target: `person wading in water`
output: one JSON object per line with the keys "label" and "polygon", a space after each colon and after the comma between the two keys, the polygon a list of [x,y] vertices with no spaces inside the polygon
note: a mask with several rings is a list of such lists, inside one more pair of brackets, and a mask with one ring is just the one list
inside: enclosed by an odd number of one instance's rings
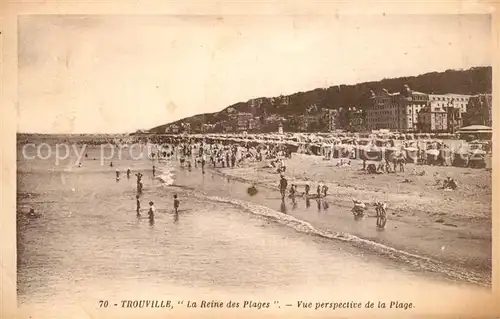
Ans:
{"label": "person wading in water", "polygon": [[150,205],[148,213],[149,219],[150,221],[154,221],[155,213],[155,209],[154,204],[151,200],[149,203],[149,205]]}
{"label": "person wading in water", "polygon": [[140,217],[140,207],[141,209],[140,196],[138,195],[136,195],[136,209],[137,217]]}
{"label": "person wading in water", "polygon": [[174,222],[177,222],[179,217],[178,213],[179,211],[180,202],[176,194],[174,194],[174,204],[173,202],[174,210]]}
{"label": "person wading in water", "polygon": [[279,184],[281,196],[282,200],[284,200],[287,187],[287,181],[283,174],[281,176],[280,183]]}
{"label": "person wading in water", "polygon": [[202,173],[203,175],[205,172],[206,156],[203,152],[201,159]]}

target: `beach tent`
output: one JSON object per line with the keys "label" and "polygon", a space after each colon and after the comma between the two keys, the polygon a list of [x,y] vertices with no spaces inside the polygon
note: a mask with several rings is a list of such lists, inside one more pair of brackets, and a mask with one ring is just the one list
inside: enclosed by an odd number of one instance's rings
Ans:
{"label": "beach tent", "polygon": [[478,149],[473,150],[469,151],[469,159],[468,166],[474,168],[482,168],[486,167],[485,157],[486,153],[485,151]]}
{"label": "beach tent", "polygon": [[471,150],[476,149],[480,149],[486,152],[489,152],[490,150],[490,141],[478,140],[474,140],[470,142],[469,143],[469,149]]}
{"label": "beach tent", "polygon": [[389,147],[384,149],[384,157],[388,162],[392,162],[397,158],[401,156],[405,157],[406,159],[406,155],[405,152],[398,148],[394,147]]}
{"label": "beach tent", "polygon": [[429,149],[426,151],[427,163],[430,165],[438,165],[439,163],[439,159],[440,151],[437,149]]}
{"label": "beach tent", "polygon": [[462,148],[453,152],[453,166],[460,167],[466,167],[468,166],[469,158],[469,152],[466,150]]}
{"label": "beach tent", "polygon": [[379,148],[372,145],[370,145],[359,150],[359,158],[363,160],[377,161],[381,161],[382,159],[382,150]]}
{"label": "beach tent", "polygon": [[418,155],[418,148],[410,146],[411,147],[405,147],[404,150],[406,154],[406,158],[411,160],[412,162],[416,164],[417,163]]}

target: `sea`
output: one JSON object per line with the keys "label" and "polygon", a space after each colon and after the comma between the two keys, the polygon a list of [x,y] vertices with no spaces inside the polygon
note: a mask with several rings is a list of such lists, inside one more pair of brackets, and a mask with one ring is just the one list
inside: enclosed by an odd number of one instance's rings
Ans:
{"label": "sea", "polygon": [[[347,300],[381,300],[383,291],[395,286],[391,292],[401,298],[424,298],[415,291],[426,289],[426,306],[441,312],[439,304],[432,308],[433,294],[462,297],[467,293],[487,290],[466,283],[452,282],[417,265],[387,258],[377,249],[362,247],[348,234],[330,236],[287,214],[288,207],[282,207],[277,191],[261,190],[256,198],[245,192],[250,185],[227,178],[208,168],[203,174],[199,167],[181,168],[178,161],[154,160],[147,156],[148,148],[144,145],[133,151],[125,148],[120,152],[110,146],[106,149],[88,146],[84,152],[88,155],[80,158],[72,150],[66,159],[56,159],[56,149],[53,145],[42,149],[19,147],[17,161],[17,283],[19,307],[37,318],[67,318],[92,317],[101,311],[105,300],[113,305],[121,300],[134,300],[144,298],[183,300],[200,298],[215,299],[226,302],[232,299],[262,301],[268,300],[275,311],[292,310],[300,298],[328,301],[335,296]],[[136,176],[139,172],[143,174],[142,217],[136,217]],[[153,223],[147,217],[147,210],[151,200],[157,211]],[[180,199],[180,209],[177,215],[173,211],[173,195]],[[300,198],[298,204],[307,212],[305,204]],[[29,216],[30,207],[35,210],[36,216]],[[309,213],[318,213],[313,204]],[[128,168],[132,171],[129,179],[125,173]],[[116,171],[120,171],[120,178],[116,179]]]}

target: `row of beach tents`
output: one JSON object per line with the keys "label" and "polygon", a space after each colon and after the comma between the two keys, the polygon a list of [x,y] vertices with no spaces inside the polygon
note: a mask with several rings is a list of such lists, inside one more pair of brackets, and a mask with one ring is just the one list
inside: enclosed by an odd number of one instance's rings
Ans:
{"label": "row of beach tents", "polygon": [[441,139],[433,139],[428,136],[420,136],[416,139],[408,139],[398,140],[373,134],[365,137],[343,134],[312,134],[296,133],[294,134],[209,134],[179,135],[170,135],[170,140],[189,140],[199,142],[230,144],[235,143],[245,146],[256,147],[278,146],[287,149],[293,153],[304,153],[321,156],[321,155],[336,158],[345,158],[360,159],[368,161],[380,161],[384,159],[392,162],[396,158],[405,158],[406,162],[410,162],[434,165],[485,167],[485,156],[489,150],[490,143],[485,141],[475,141],[467,143],[463,141],[454,140],[451,147]]}

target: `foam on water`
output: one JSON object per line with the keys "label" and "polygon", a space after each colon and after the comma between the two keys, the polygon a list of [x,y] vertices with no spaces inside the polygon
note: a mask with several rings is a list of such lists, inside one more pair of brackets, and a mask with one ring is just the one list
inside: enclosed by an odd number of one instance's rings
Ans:
{"label": "foam on water", "polygon": [[374,252],[390,259],[400,261],[422,270],[431,272],[444,274],[448,279],[465,281],[485,286],[489,286],[489,280],[480,274],[475,274],[463,269],[456,267],[452,267],[443,263],[430,258],[414,254],[353,235],[349,233],[328,231],[315,228],[309,223],[278,211],[264,206],[242,200],[229,198],[218,196],[211,196],[199,191],[190,190],[191,196],[218,202],[235,205],[248,212],[255,215],[270,219],[280,224],[290,227],[299,232],[333,240],[337,240],[348,243],[355,247]]}
{"label": "foam on water", "polygon": [[272,220],[280,224],[290,227],[299,232],[334,240],[345,242],[355,247],[374,252],[390,259],[400,261],[422,270],[437,273],[441,273],[446,275],[448,279],[465,281],[485,286],[489,286],[489,279],[482,275],[473,273],[468,270],[450,266],[430,258],[414,254],[344,232],[336,232],[316,228],[309,223],[292,216],[267,207],[243,200],[218,196],[211,196],[201,191],[181,185],[173,185],[175,181],[175,172],[176,166],[171,162],[167,162],[165,165],[159,168],[161,174],[157,177],[165,186],[182,188],[192,196],[207,200],[234,205],[252,214]]}
{"label": "foam on water", "polygon": [[160,168],[159,169],[160,174],[159,174],[157,178],[165,185],[169,186],[173,184],[175,175],[173,165],[169,162],[168,161],[167,165]]}

